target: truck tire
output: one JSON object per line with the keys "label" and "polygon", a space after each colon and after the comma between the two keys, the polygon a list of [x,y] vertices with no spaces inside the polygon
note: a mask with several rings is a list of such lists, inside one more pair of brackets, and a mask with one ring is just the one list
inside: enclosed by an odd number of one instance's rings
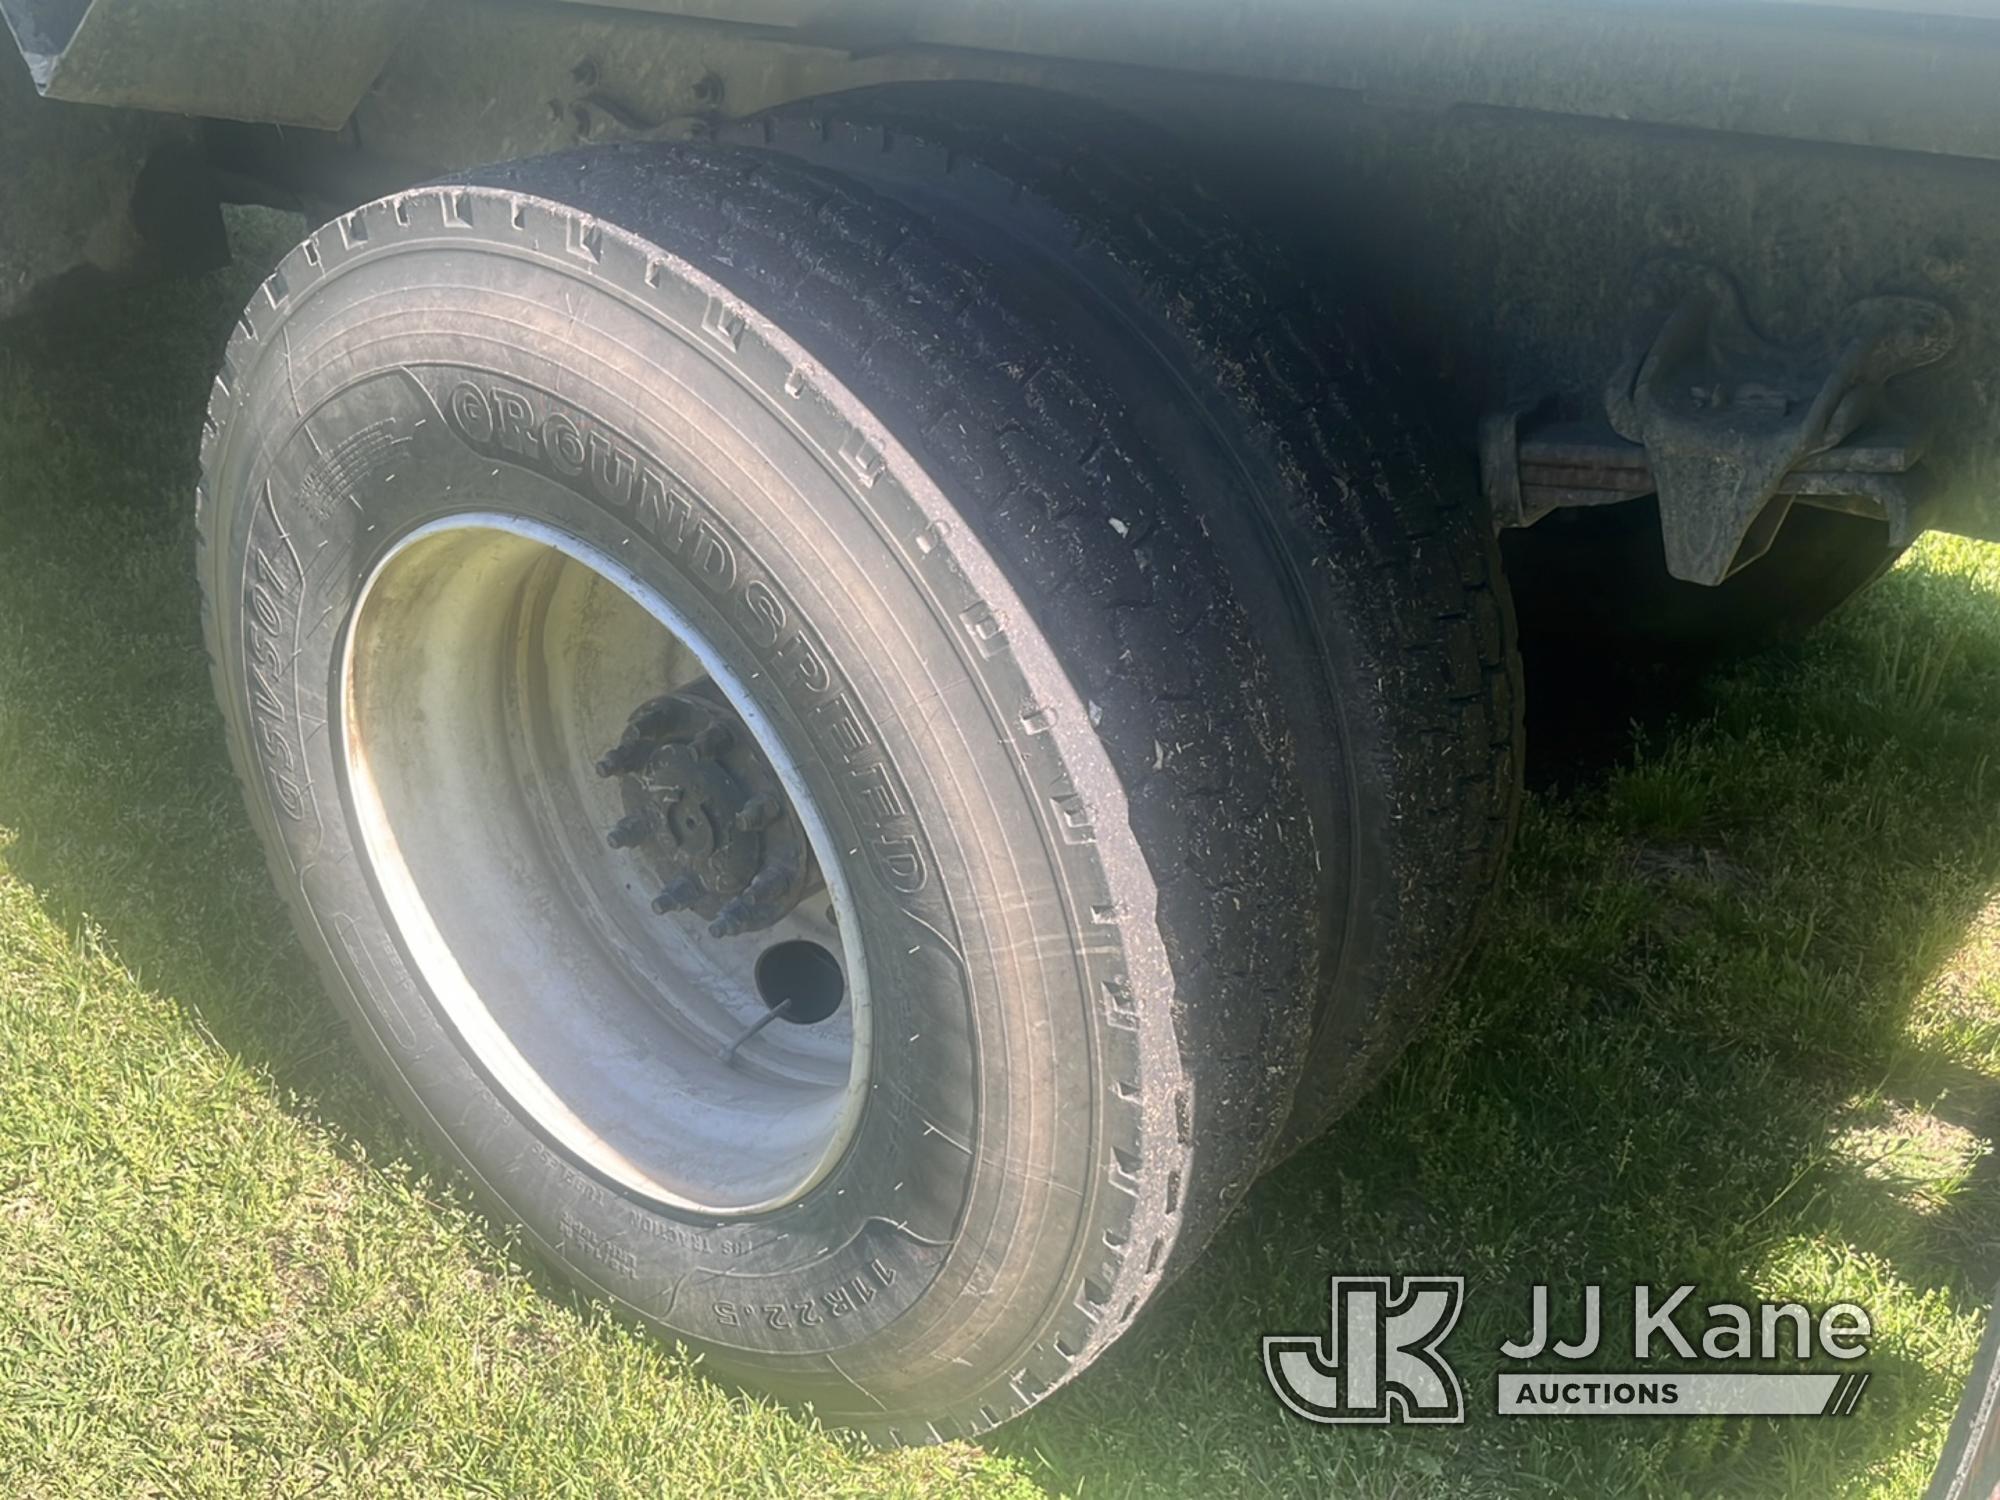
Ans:
{"label": "truck tire", "polygon": [[832,174],[726,147],[615,146],[504,166],[366,204],[288,255],[245,312],[216,383],[203,448],[199,565],[216,687],[249,807],[302,938],[390,1091],[438,1148],[569,1279],[706,1353],[712,1366],[893,1443],[973,1435],[1018,1413],[1093,1360],[1246,1191],[1278,1139],[1312,1027],[1314,830],[1295,813],[1317,768],[1289,732],[1276,641],[1218,555],[1243,551],[1130,418],[1101,334],[1068,326],[910,211]]}
{"label": "truck tire", "polygon": [[1382,338],[1351,312],[1328,307],[1299,269],[1236,227],[1223,207],[1190,187],[1178,145],[1137,121],[1082,100],[996,85],[906,83],[794,104],[725,128],[722,139],[836,170],[922,212],[937,231],[1007,267],[1065,327],[1089,328],[1124,354],[1123,388],[1152,393],[1130,415],[1219,515],[1253,515],[1261,532],[1250,552],[1226,554],[1244,595],[1296,621],[1305,645],[1285,666],[1294,735],[1312,749],[1305,804],[1319,861],[1313,939],[1321,982],[1314,1000],[1314,1036],[1283,1150],[1319,1135],[1384,1072],[1460,966],[1495,889],[1518,811],[1523,705],[1511,603],[1470,460],[1424,425],[1430,400],[1401,381]]}
{"label": "truck tire", "polygon": [[1667,573],[1656,502],[1649,498],[1612,506],[1557,512],[1532,527],[1504,533],[1501,546],[1520,613],[1522,639],[1529,659],[1559,662],[1569,671],[1592,674],[1607,670],[1695,671],[1734,653],[1754,650],[1804,633],[1889,569],[1900,555],[1880,520],[1795,504],[1766,554],[1714,588],[1686,582]]}

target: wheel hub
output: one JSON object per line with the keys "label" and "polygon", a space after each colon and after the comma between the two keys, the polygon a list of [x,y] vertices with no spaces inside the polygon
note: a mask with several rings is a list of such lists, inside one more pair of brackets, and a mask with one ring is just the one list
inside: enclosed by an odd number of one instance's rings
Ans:
{"label": "wheel hub", "polygon": [[622,739],[596,763],[599,776],[621,778],[625,814],[607,833],[611,847],[633,849],[661,883],[651,906],[660,915],[687,910],[708,919],[710,935],[719,938],[766,929],[783,919],[820,881],[808,838],[785,795],[780,780],[733,709],[705,682],[643,702],[629,717]]}

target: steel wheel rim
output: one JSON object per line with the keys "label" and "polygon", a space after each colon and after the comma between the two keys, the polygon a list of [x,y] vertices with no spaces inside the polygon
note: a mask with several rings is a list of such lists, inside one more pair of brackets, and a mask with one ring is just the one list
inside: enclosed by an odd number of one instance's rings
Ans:
{"label": "steel wheel rim", "polygon": [[[375,565],[353,609],[341,663],[342,770],[369,871],[403,951],[464,1048],[500,1092],[559,1148],[607,1180],[670,1207],[712,1218],[767,1212],[796,1200],[827,1174],[855,1133],[868,1078],[868,983],[851,892],[823,815],[805,779],[737,672],[664,596],[614,559],[568,533],[521,518],[483,512],[441,519],[407,534]],[[596,751],[616,740],[632,703],[705,675],[753,735],[803,825],[825,885],[769,930],[716,939],[686,913],[655,914],[644,868],[604,839],[621,814],[620,791],[592,769]],[[758,958],[778,944],[816,945],[832,955],[845,982],[843,1004],[816,1025],[768,1024],[723,1056],[775,1003],[758,992]]]}

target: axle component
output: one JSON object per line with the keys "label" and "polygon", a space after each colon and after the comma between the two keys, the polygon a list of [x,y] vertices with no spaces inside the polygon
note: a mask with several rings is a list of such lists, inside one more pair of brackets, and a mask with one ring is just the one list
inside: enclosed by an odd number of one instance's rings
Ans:
{"label": "axle component", "polygon": [[635,850],[649,865],[661,884],[651,908],[660,915],[687,910],[708,919],[710,935],[720,938],[765,929],[782,919],[821,881],[808,841],[776,775],[740,718],[712,687],[705,682],[643,703],[630,715],[622,738],[595,763],[600,777],[621,777],[625,812],[606,834],[611,848]]}

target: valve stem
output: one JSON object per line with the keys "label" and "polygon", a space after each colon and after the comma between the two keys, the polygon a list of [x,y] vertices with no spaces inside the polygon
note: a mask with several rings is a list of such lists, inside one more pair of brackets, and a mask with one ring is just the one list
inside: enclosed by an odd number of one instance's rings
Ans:
{"label": "valve stem", "polygon": [[769,1010],[722,1050],[720,1056],[725,1065],[733,1066],[738,1050],[749,1040],[773,1022],[784,1016],[789,1010],[793,1002],[788,998]]}

